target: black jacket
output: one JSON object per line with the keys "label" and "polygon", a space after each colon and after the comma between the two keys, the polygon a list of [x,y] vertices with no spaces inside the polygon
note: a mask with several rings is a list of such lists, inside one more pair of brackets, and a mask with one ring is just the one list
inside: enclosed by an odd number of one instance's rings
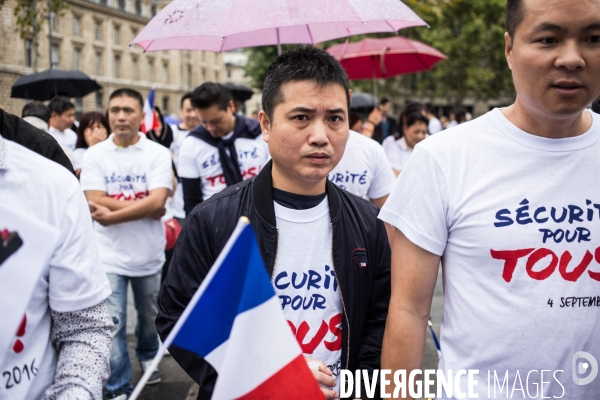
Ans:
{"label": "black jacket", "polygon": [[[372,138],[381,144],[385,138],[383,136],[382,125],[380,122],[374,129],[373,135]],[[393,118],[388,116],[387,118],[389,125],[388,136],[392,136],[396,131],[397,127],[396,128],[397,123],[396,119]]]}
{"label": "black jacket", "polygon": [[[383,222],[377,219],[378,208],[367,201],[345,191],[327,180],[327,190],[333,233],[333,262],[340,289],[344,311],[342,334],[342,368],[351,370],[362,369],[372,370],[380,368],[380,353],[390,295],[390,249]],[[257,177],[231,186],[197,206],[189,216],[179,237],[166,279],[161,288],[158,299],[158,314],[156,325],[161,339],[165,339],[225,245],[241,216],[247,216],[257,236],[262,256],[269,274],[272,275],[277,251],[277,228],[272,196],[271,162],[269,162]],[[210,399],[216,376],[214,369],[201,358],[171,345],[170,353],[183,368],[200,386],[199,399]],[[361,267],[360,262],[367,262],[367,267]]]}
{"label": "black jacket", "polygon": [[19,118],[0,109],[0,135],[6,139],[17,143],[63,166],[75,175],[72,164],[56,140],[49,134],[37,128],[20,118]]}

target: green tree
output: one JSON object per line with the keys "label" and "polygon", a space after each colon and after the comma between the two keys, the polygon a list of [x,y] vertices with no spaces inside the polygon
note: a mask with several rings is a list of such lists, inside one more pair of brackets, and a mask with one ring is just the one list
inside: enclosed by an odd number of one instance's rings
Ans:
{"label": "green tree", "polygon": [[[506,98],[514,95],[510,71],[507,66],[504,54],[504,11],[506,0],[404,0],[431,28],[417,27],[401,30],[399,34],[428,44],[444,53],[448,58],[426,72],[394,78],[379,82],[378,91],[381,96],[396,97],[399,92],[408,92],[416,96],[423,96],[431,98],[439,97],[447,99],[455,105],[460,105],[466,96],[482,99]],[[275,46],[249,49],[249,60],[246,70],[246,75],[251,77],[255,86],[261,89],[266,70],[277,54]],[[371,81],[351,81],[351,87],[357,91],[371,91]],[[322,44],[323,49],[346,40],[341,39]],[[350,41],[360,41],[365,36],[353,36]],[[370,37],[385,37],[391,34],[375,34]]]}
{"label": "green tree", "polygon": [[[15,5],[14,14],[16,18],[16,28],[22,39],[30,35],[32,39],[33,55],[33,67],[34,71],[38,71],[39,47],[39,37],[42,27],[49,15],[49,11],[53,11],[58,15],[62,14],[68,8],[68,4],[66,0],[14,0]],[[5,6],[7,0],[0,0],[0,10]]]}

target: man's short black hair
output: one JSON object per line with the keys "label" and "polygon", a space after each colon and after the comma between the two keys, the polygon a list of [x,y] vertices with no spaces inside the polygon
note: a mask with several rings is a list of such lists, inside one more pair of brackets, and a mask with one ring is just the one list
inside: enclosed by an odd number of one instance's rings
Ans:
{"label": "man's short black hair", "polygon": [[506,9],[506,28],[511,40],[514,40],[515,31],[520,24],[524,18],[524,9],[523,0],[507,0]]}
{"label": "man's short black hair", "polygon": [[271,121],[275,107],[284,101],[281,86],[291,81],[312,81],[320,87],[330,84],[339,84],[344,88],[347,98],[348,110],[350,103],[349,86],[347,74],[338,61],[328,53],[311,45],[297,47],[283,53],[271,64],[267,71],[263,87],[262,104],[263,109]]}
{"label": "man's short black hair", "polygon": [[68,97],[60,96],[55,97],[49,102],[48,107],[50,114],[53,112],[59,115],[61,115],[68,110],[75,109],[75,105],[70,101]]}
{"label": "man's short black hair", "polygon": [[379,104],[380,105],[384,105],[390,102],[390,100],[391,99],[384,97],[380,99]]}
{"label": "man's short black hair", "polygon": [[144,101],[142,95],[137,91],[133,89],[127,88],[121,88],[112,92],[109,97],[109,102],[113,99],[119,97],[128,97],[132,98],[138,102],[140,106],[140,109],[143,110],[144,106]]}
{"label": "man's short black hair", "polygon": [[426,103],[423,107],[423,111],[430,114],[435,114],[434,111],[434,109],[431,103]]}
{"label": "man's short black hair", "polygon": [[231,92],[223,85],[211,82],[206,82],[193,90],[190,100],[194,108],[205,109],[217,105],[218,109],[223,111],[227,110],[229,104],[233,99]]}
{"label": "man's short black hair", "polygon": [[50,114],[49,108],[46,105],[39,101],[32,101],[24,106],[22,110],[22,118],[30,116],[36,117],[42,120],[47,123],[49,122]]}
{"label": "man's short black hair", "polygon": [[185,100],[190,99],[190,103],[191,102],[192,92],[186,92],[182,97],[180,103],[180,109],[182,109],[184,104]]}

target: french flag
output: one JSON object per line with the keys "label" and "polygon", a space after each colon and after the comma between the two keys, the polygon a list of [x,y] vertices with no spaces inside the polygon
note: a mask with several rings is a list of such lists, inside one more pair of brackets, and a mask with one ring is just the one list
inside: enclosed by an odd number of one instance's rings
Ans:
{"label": "french flag", "polygon": [[243,217],[223,250],[162,346],[157,356],[129,399],[135,400],[168,346],[174,345],[199,355],[211,364],[219,374],[211,399],[313,399],[324,398],[321,391],[284,316],[263,262],[255,235],[247,218]]}
{"label": "french flag", "polygon": [[157,129],[160,127],[159,123],[158,118],[155,112],[154,105],[155,90],[156,89],[152,88],[147,97],[144,104],[143,111],[145,113],[143,123],[142,121],[141,132],[146,133],[151,130]]}

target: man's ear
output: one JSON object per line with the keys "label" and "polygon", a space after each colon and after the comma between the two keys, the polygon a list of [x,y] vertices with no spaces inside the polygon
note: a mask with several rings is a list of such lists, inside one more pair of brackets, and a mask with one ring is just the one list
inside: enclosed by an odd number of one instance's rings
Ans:
{"label": "man's ear", "polygon": [[512,72],[512,57],[511,59],[513,45],[512,40],[508,32],[505,32],[504,36],[505,40],[505,55],[508,65],[509,68]]}
{"label": "man's ear", "polygon": [[266,143],[268,143],[269,139],[271,123],[268,116],[265,111],[261,109],[258,114],[258,120],[260,124],[263,135],[263,138]]}
{"label": "man's ear", "polygon": [[233,113],[234,114],[235,114],[235,110],[236,110],[234,101],[232,100],[230,100],[228,104],[228,105],[227,109]]}

